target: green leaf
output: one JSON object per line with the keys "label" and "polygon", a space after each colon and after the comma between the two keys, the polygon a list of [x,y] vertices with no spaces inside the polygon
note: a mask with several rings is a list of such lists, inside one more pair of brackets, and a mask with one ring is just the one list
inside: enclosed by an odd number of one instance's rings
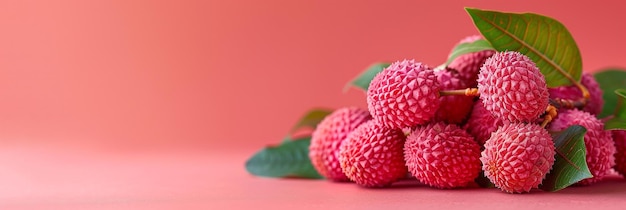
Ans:
{"label": "green leaf", "polygon": [[601,70],[595,73],[594,76],[603,92],[603,96],[604,104],[602,111],[598,116],[599,118],[603,118],[613,114],[616,109],[617,100],[618,98],[614,91],[620,88],[626,88],[626,69],[612,68]]}
{"label": "green leaf", "polygon": [[333,110],[329,109],[325,109],[319,108],[317,109],[313,109],[306,113],[296,124],[291,130],[290,133],[292,133],[300,129],[306,128],[310,128],[315,129],[316,127],[325,117],[333,112]]}
{"label": "green leaf", "polygon": [[548,87],[556,87],[574,84],[571,80],[580,81],[582,70],[582,60],[580,52],[573,38],[565,26],[556,20],[549,17],[531,13],[505,13],[493,11],[482,10],[471,8],[466,8],[475,25],[481,33],[491,44],[497,51],[517,51],[531,58],[536,64],[545,77]]}
{"label": "green leaf", "polygon": [[554,192],[565,188],[581,180],[592,177],[592,175],[588,168],[586,160],[586,149],[584,141],[584,136],[587,130],[583,127],[579,125],[574,125],[569,127],[564,131],[553,134],[553,139],[556,149],[556,153],[555,162],[552,169],[543,181],[540,189]]}
{"label": "green leaf", "polygon": [[390,66],[390,63],[383,62],[379,62],[371,65],[364,71],[345,86],[344,91],[345,93],[350,86],[354,86],[365,91],[367,91],[368,88],[372,79],[380,72],[389,66]]}
{"label": "green leaf", "polygon": [[487,50],[494,50],[494,49],[487,40],[482,39],[478,39],[477,41],[471,42],[461,43],[455,46],[449,56],[445,64],[446,66],[450,64],[453,60],[462,55],[475,52],[479,52]]}
{"label": "green leaf", "polygon": [[612,118],[605,122],[605,129],[609,130],[618,129],[622,130],[626,130],[626,105],[624,105],[624,101],[626,100],[626,89],[618,89],[613,92],[618,96],[618,97],[614,114]]}
{"label": "green leaf", "polygon": [[245,165],[247,171],[252,174],[257,176],[272,177],[292,177],[318,179],[323,178],[313,167],[308,156],[308,149],[311,140],[309,136],[291,141],[287,141],[278,146],[272,147],[267,147],[258,152],[247,161]]}

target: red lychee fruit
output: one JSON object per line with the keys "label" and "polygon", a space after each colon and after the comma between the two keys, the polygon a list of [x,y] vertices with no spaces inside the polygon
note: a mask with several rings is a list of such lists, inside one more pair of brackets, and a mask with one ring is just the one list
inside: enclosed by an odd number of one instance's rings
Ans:
{"label": "red lychee fruit", "polygon": [[464,126],[464,127],[475,139],[479,143],[482,147],[491,136],[492,132],[497,131],[498,127],[504,125],[504,120],[494,117],[491,112],[487,111],[484,106],[480,99],[475,102],[469,118]]}
{"label": "red lychee fruit", "polygon": [[367,94],[367,98],[368,108],[374,119],[378,121],[385,126],[390,128],[399,129],[416,126],[428,122],[435,114],[439,106],[439,91],[440,87],[433,70],[429,67],[413,60],[404,60],[395,62],[374,77],[370,84]]}
{"label": "red lychee fruit", "polygon": [[478,87],[481,98],[487,110],[493,113],[496,118],[501,118],[513,122],[533,122],[545,111],[548,105],[548,93],[545,79],[533,61],[526,56],[518,52],[510,51],[506,52],[499,52],[486,60],[480,71],[478,82]]}
{"label": "red lychee fruit", "polygon": [[[590,113],[594,115],[599,114],[602,110],[604,103],[603,96],[603,92],[598,83],[593,76],[589,73],[584,72],[581,78],[581,84],[586,87],[590,95],[590,99],[586,105],[582,110]],[[564,86],[553,88],[548,88],[550,98],[555,99],[560,98],[558,99],[578,100],[582,98],[582,93],[578,87],[573,85],[571,86]]]}
{"label": "red lychee fruit", "polygon": [[612,133],[616,149],[615,157],[615,161],[616,163],[614,169],[623,176],[626,177],[626,130],[613,130]]}
{"label": "red lychee fruit", "polygon": [[346,176],[360,186],[369,187],[384,187],[390,185],[397,180],[406,176],[407,172],[403,156],[403,149],[405,137],[403,132],[398,129],[391,129],[384,126],[373,120],[363,123],[363,124],[351,133],[341,146],[339,157],[341,167]]}
{"label": "red lychee fruit", "polygon": [[551,137],[547,130],[535,124],[513,123],[507,123],[492,134],[491,138],[484,144],[485,148],[481,155],[480,159],[483,165],[483,169],[485,174],[495,186],[508,193],[519,193],[528,192],[533,188],[538,187],[541,183],[545,176],[550,170],[555,160],[555,147]]}
{"label": "red lychee fruit", "polygon": [[593,176],[592,178],[584,179],[576,184],[588,185],[596,182],[604,178],[604,177],[615,164],[614,156],[616,149],[610,131],[604,130],[604,123],[588,112],[573,109],[571,110],[564,110],[558,114],[557,118],[550,124],[549,129],[555,131],[560,131],[565,129],[572,125],[581,125],[587,129],[584,139],[586,150],[586,158],[588,167]]}
{"label": "red lychee fruit", "polygon": [[[459,56],[452,61],[447,67],[454,69],[458,71],[462,80],[468,85],[463,88],[476,87],[477,85],[478,75],[480,68],[486,60],[488,58],[492,56],[496,52],[493,50],[484,50],[486,51],[475,52],[466,54]],[[477,40],[483,38],[479,35],[474,35],[466,37],[459,42],[459,44],[473,42]]]}
{"label": "red lychee fruit", "polygon": [[347,135],[363,123],[372,119],[368,111],[357,107],[344,107],[336,110],[322,120],[312,134],[311,143],[309,147],[309,157],[315,169],[323,176],[332,181],[348,181],[341,168],[338,157],[341,143],[346,139]]}
{"label": "red lychee fruit", "polygon": [[464,187],[473,182],[479,174],[481,170],[480,155],[480,147],[468,133],[457,126],[452,124],[448,125],[441,122],[417,127],[408,137],[404,145],[404,157],[409,171],[421,182],[433,187],[440,188],[449,188]]}
{"label": "red lychee fruit", "polygon": [[[459,124],[465,121],[472,108],[474,101],[474,97],[459,95],[453,95],[449,96],[440,97],[440,106],[436,113],[435,118],[436,121],[442,121],[453,124]],[[434,72],[440,85],[440,90],[454,90],[463,89],[468,86],[465,81],[461,80],[456,70],[450,69],[439,70]]]}

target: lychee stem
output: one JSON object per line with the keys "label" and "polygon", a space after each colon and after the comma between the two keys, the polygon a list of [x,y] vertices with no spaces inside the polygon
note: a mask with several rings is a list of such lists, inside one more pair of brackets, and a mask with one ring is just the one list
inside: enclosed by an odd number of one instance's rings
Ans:
{"label": "lychee stem", "polygon": [[546,114],[544,118],[544,120],[541,125],[542,128],[546,128],[544,127],[555,118],[556,118],[558,114],[557,109],[556,107],[552,105],[548,105],[548,106],[546,109]]}
{"label": "lychee stem", "polygon": [[443,90],[439,91],[441,97],[442,96],[461,95],[468,96],[479,96],[478,88],[465,88],[467,89],[451,90]]}
{"label": "lychee stem", "polygon": [[578,100],[574,100],[564,99],[556,98],[558,99],[550,99],[550,103],[558,108],[562,108],[571,109],[575,108],[582,109],[585,105],[586,103],[585,98],[582,98]]}
{"label": "lychee stem", "polygon": [[590,99],[590,94],[586,87],[579,82],[575,82],[574,84],[581,90],[582,96],[583,98],[581,99],[583,104],[583,107],[587,104]]}
{"label": "lychee stem", "polygon": [[585,106],[588,102],[590,99],[590,94],[586,87],[580,82],[574,79],[570,74],[566,73],[562,70],[559,68],[556,69],[560,72],[581,91],[582,95],[582,99],[578,100],[579,103],[581,103],[581,105],[575,107],[581,108]]}

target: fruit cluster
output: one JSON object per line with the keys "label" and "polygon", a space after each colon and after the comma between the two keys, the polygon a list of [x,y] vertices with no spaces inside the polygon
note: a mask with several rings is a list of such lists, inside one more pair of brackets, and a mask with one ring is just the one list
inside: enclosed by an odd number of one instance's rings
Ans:
{"label": "fruit cluster", "polygon": [[[538,187],[550,171],[555,161],[556,150],[550,132],[563,130],[572,125],[581,125],[587,129],[584,138],[587,164],[593,177],[579,181],[578,185],[589,185],[602,179],[613,168],[621,174],[626,174],[626,131],[605,131],[603,122],[596,117],[603,105],[601,88],[591,75],[583,74],[581,83],[590,93],[582,107],[559,107],[558,101],[577,100],[585,97],[580,87],[574,86],[548,88],[544,76],[532,60],[516,51],[496,52],[492,49],[460,55],[446,67],[434,69],[426,64],[412,60],[396,61],[372,78],[367,93],[367,110],[356,107],[347,107],[336,110],[322,121],[313,133],[309,150],[309,156],[314,167],[323,176],[332,181],[352,181],[359,185],[367,187],[386,187],[410,174],[424,184],[441,189],[466,187],[484,174],[495,186],[508,193],[522,193]],[[482,37],[472,36],[460,41],[471,42]]]}

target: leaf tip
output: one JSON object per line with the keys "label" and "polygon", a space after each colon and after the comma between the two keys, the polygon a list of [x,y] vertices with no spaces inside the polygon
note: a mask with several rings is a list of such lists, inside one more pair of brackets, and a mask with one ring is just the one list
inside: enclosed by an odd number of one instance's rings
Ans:
{"label": "leaf tip", "polygon": [[472,15],[477,12],[482,10],[477,8],[471,7],[464,7],[465,11],[469,14]]}
{"label": "leaf tip", "polygon": [[347,93],[351,86],[352,82],[349,83],[346,84],[346,86],[345,84],[342,90],[342,93],[345,94]]}

